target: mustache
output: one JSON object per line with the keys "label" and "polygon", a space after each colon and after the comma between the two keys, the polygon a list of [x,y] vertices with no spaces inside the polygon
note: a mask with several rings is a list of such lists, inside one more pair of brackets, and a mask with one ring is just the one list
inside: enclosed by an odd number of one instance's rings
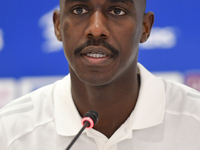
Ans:
{"label": "mustache", "polygon": [[111,51],[113,55],[113,57],[117,57],[119,55],[119,51],[111,45],[104,40],[102,39],[94,40],[96,39],[89,39],[89,40],[82,44],[78,47],[75,49],[74,54],[75,55],[79,54],[82,50],[88,46],[102,46]]}

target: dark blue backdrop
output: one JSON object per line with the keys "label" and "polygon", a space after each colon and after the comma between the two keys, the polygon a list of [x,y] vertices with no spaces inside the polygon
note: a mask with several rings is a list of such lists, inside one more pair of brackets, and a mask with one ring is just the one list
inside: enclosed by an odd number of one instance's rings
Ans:
{"label": "dark blue backdrop", "polygon": [[[0,77],[13,77],[18,78],[24,76],[33,76],[56,75],[64,75],[68,73],[68,65],[59,43],[53,42],[53,38],[51,33],[53,33],[51,21],[49,17],[53,9],[58,6],[58,0],[37,0],[33,1],[21,0],[7,0],[0,2]],[[184,72],[187,70],[200,69],[200,53],[199,49],[200,33],[199,0],[190,0],[192,1],[184,0],[147,0],[147,11],[153,11],[155,14],[154,34],[150,43],[151,47],[146,46],[141,46],[139,56],[139,60],[145,67],[151,71],[179,71]],[[51,44],[53,44],[52,49]]]}

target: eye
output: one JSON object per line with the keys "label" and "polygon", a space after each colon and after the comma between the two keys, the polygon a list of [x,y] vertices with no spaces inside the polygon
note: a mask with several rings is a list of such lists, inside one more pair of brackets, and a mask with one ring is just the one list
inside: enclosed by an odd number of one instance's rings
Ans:
{"label": "eye", "polygon": [[78,7],[72,10],[74,11],[71,11],[75,14],[79,15],[80,14],[84,14],[88,12],[89,11],[81,7]]}
{"label": "eye", "polygon": [[126,13],[126,12],[119,8],[115,8],[113,9],[108,13],[112,13],[111,14],[119,16],[127,14]]}

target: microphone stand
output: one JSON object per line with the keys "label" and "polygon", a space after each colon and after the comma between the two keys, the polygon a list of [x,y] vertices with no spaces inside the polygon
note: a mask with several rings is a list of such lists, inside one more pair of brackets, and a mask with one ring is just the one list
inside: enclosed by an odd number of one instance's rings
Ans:
{"label": "microphone stand", "polygon": [[66,149],[67,150],[69,150],[71,147],[79,137],[83,131],[84,131],[86,127],[90,126],[90,124],[87,120],[86,122],[85,120],[84,125],[78,133],[71,142]]}
{"label": "microphone stand", "polygon": [[69,150],[71,147],[79,137],[84,130],[86,128],[90,129],[91,128],[97,123],[98,119],[98,113],[96,111],[92,110],[88,112],[83,116],[85,117],[81,120],[83,127],[81,129],[71,142],[66,149],[67,150]]}

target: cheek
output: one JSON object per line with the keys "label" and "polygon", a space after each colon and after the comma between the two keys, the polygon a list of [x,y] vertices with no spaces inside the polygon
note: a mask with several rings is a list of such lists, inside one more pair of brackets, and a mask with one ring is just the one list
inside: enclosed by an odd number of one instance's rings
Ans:
{"label": "cheek", "polygon": [[[72,26],[69,21],[64,21],[61,28],[62,32],[62,38],[64,43],[65,43],[72,40],[73,41],[74,40],[73,35],[74,34],[70,34],[73,32],[70,32],[70,31],[72,27],[70,26]],[[66,45],[67,44],[63,45],[66,46]]]}
{"label": "cheek", "polygon": [[81,27],[81,24],[73,23],[75,22],[70,19],[66,18],[63,22],[61,27],[62,33],[62,39],[64,52],[70,66],[73,66],[74,62],[74,52],[78,45],[80,45],[80,44],[82,40],[83,35],[84,37],[83,31]]}
{"label": "cheek", "polygon": [[73,57],[73,53],[72,53],[73,51],[71,50],[73,46],[73,43],[75,39],[73,36],[75,36],[72,33],[71,31],[70,33],[71,27],[70,21],[64,20],[61,26],[62,39],[64,52],[65,53],[65,57],[67,58],[69,65],[73,64],[72,60],[71,58]]}
{"label": "cheek", "polygon": [[130,24],[129,26],[125,28],[124,33],[127,34],[123,36],[128,36],[126,37],[130,39],[128,39],[132,44],[133,42],[133,46],[135,46],[135,44],[139,44],[140,38],[140,34],[141,30],[139,26],[136,24],[131,24],[133,25]]}
{"label": "cheek", "polygon": [[139,46],[140,36],[140,28],[138,31],[138,27],[133,22],[132,24],[130,23],[125,27],[121,28],[116,34],[120,35],[118,39],[118,43],[120,43],[120,48],[121,58],[122,65],[125,65],[127,63],[132,63],[132,62],[137,60],[137,55]]}
{"label": "cheek", "polygon": [[77,45],[80,45],[80,43],[84,37],[84,27],[87,26],[82,23],[78,23],[72,19],[68,18],[67,18],[63,21],[62,26],[62,32],[63,44],[64,48],[65,48],[73,50],[75,49]]}
{"label": "cheek", "polygon": [[138,50],[141,37],[142,30],[140,29],[141,27],[137,24],[133,24],[129,26],[124,30],[124,37],[126,37],[124,43],[126,43],[126,45],[125,45],[127,49],[127,51],[130,50],[134,55]]}
{"label": "cheek", "polygon": [[120,48],[122,50],[126,52],[130,51],[131,50],[136,48],[137,46],[137,44],[139,40],[137,40],[137,30],[136,32],[135,27],[133,24],[132,26],[128,26],[122,30],[121,31],[121,32],[116,34],[120,35],[119,40],[118,38],[118,43],[121,43]]}
{"label": "cheek", "polygon": [[63,47],[65,51],[65,53],[69,53],[69,51],[73,51],[73,45],[75,45],[74,42],[75,44],[78,38],[77,33],[76,35],[76,30],[73,29],[76,28],[72,26],[74,25],[71,23],[72,22],[66,19],[62,24],[61,28]]}

